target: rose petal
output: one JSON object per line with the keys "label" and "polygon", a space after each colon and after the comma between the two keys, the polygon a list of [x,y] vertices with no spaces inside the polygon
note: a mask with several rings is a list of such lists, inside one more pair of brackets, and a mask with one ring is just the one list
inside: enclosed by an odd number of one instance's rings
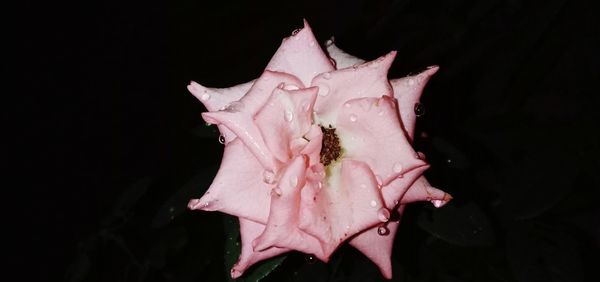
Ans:
{"label": "rose petal", "polygon": [[201,199],[192,199],[188,205],[191,210],[219,211],[236,216],[249,219],[260,222],[265,222],[268,216],[270,201],[269,193],[272,185],[269,185],[263,181],[263,176],[264,170],[258,161],[254,156],[244,145],[238,137],[225,146],[222,162],[218,172],[210,187]]}
{"label": "rose petal", "polygon": [[[284,39],[281,45],[268,64],[266,68],[268,70],[290,73],[296,76],[302,81],[304,85],[310,85],[311,81],[317,74],[334,70],[334,67],[317,42],[308,23],[304,20],[304,28],[293,35]],[[304,86],[298,85],[300,88]]]}
{"label": "rose petal", "polygon": [[327,53],[336,63],[336,68],[341,69],[362,64],[365,63],[365,60],[360,59],[345,52],[337,47],[334,42],[334,38],[333,37],[325,43]]}
{"label": "rose petal", "polygon": [[[258,127],[268,148],[279,161],[286,162],[292,157],[292,150],[300,151],[303,143],[305,146],[308,142],[302,138],[304,134],[308,132],[310,128],[312,120],[312,109],[316,98],[317,88],[313,87],[296,90],[287,90],[276,88],[268,101],[255,117],[254,122]],[[291,148],[292,142],[301,148]]]}
{"label": "rose petal", "polygon": [[[391,262],[392,248],[400,221],[390,221],[385,225],[388,230],[388,234],[384,235],[379,235],[378,230],[379,226],[373,227],[357,235],[349,241],[349,244],[361,252],[376,264],[386,279],[392,279],[392,267]],[[403,212],[405,206],[401,205],[397,209],[400,218]]]}
{"label": "rose petal", "polygon": [[390,209],[395,208],[408,190],[412,187],[416,180],[421,177],[424,171],[429,168],[429,165],[424,165],[409,171],[403,175],[403,177],[393,179],[390,183],[381,188],[383,198],[384,198],[386,206]]}
{"label": "rose petal", "polygon": [[421,177],[409,188],[402,198],[400,202],[404,204],[410,203],[418,201],[430,201],[438,208],[444,205],[453,198],[451,195],[430,185],[428,181],[423,177]]}
{"label": "rose petal", "polygon": [[[193,81],[191,81],[187,88],[209,111],[216,111],[221,109],[233,102],[238,100],[246,94],[255,81],[256,80],[241,84],[228,88],[207,88]],[[225,139],[225,145],[237,136],[223,125],[218,125],[219,130]]]}
{"label": "rose petal", "polygon": [[261,109],[278,85],[287,83],[296,84],[300,83],[294,76],[287,74],[268,71],[265,71],[261,77],[257,80],[245,96],[241,99],[228,105],[223,111],[201,113],[206,122],[217,124],[223,124],[239,138],[240,138],[260,162],[264,168],[272,171],[276,171],[279,165],[278,161],[269,150],[258,128],[253,119],[254,115]]}
{"label": "rose petal", "polygon": [[391,181],[418,167],[426,165],[426,163],[416,157],[416,153],[407,140],[398,119],[395,100],[387,95],[380,98],[363,98],[347,101],[339,112],[336,123],[338,135],[344,152],[343,157],[362,161],[368,164],[371,169],[381,180],[381,185],[386,185]]}
{"label": "rose petal", "polygon": [[424,88],[431,76],[435,74],[440,67],[432,66],[417,75],[397,79],[393,79],[390,81],[393,89],[394,96],[398,101],[398,111],[405,129],[411,141],[413,138],[416,120],[415,109],[416,102],[418,103]]}
{"label": "rose petal", "polygon": [[236,264],[231,268],[231,275],[234,279],[239,277],[250,267],[257,262],[262,261],[289,251],[290,249],[274,247],[257,252],[252,249],[252,242],[265,230],[265,226],[266,225],[242,218],[240,218],[240,233],[242,246],[239,258]]}
{"label": "rose petal", "polygon": [[254,251],[261,251],[273,247],[288,248],[315,255],[320,258],[324,258],[321,248],[317,239],[300,230],[298,227],[300,202],[300,194],[301,188],[305,183],[305,175],[307,167],[307,158],[304,156],[296,156],[283,171],[281,180],[271,194],[271,206],[267,223],[264,232],[252,242]]}
{"label": "rose petal", "polygon": [[374,175],[365,163],[351,160],[345,160],[340,163],[329,168],[329,180],[319,188],[314,185],[308,185],[303,188],[302,195],[302,203],[300,211],[300,228],[310,234],[318,238],[322,246],[325,256],[329,257],[334,250],[346,239],[380,222],[379,211],[385,207]]}
{"label": "rose petal", "polygon": [[323,125],[335,125],[335,121],[337,116],[337,112],[347,100],[365,97],[371,97],[392,96],[392,89],[387,79],[387,72],[395,57],[396,52],[392,51],[386,55],[374,60],[358,66],[339,70],[328,73],[322,73],[313,79],[311,85],[319,87],[319,95],[315,107],[315,111],[317,115],[317,122]]}

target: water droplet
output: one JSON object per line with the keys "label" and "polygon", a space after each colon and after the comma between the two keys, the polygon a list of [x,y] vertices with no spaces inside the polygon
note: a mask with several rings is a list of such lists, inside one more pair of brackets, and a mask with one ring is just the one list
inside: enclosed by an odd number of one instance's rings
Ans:
{"label": "water droplet", "polygon": [[291,35],[294,36],[299,33],[302,29],[296,29],[292,31]]}
{"label": "water droplet", "polygon": [[357,116],[355,114],[351,114],[350,117],[350,121],[352,122],[356,122],[357,120]]}
{"label": "water droplet", "polygon": [[367,185],[363,183],[364,184],[360,184],[360,188],[362,189],[366,189],[367,187]]}
{"label": "water droplet", "polygon": [[310,47],[314,47],[315,46],[315,42],[313,41],[312,40],[309,44]]}
{"label": "water droplet", "polygon": [[305,261],[309,264],[314,264],[316,262],[316,258],[312,255],[306,255],[305,257]]}
{"label": "water droplet", "polygon": [[399,200],[394,200],[394,205],[398,205],[399,204]]}
{"label": "water droplet", "polygon": [[446,202],[442,200],[433,200],[431,201],[433,205],[437,208],[439,208],[443,206]]}
{"label": "water droplet", "polygon": [[325,41],[325,46],[330,46],[334,44],[334,40],[330,39],[329,39]]}
{"label": "water droplet", "polygon": [[285,110],[284,117],[286,121],[291,122],[293,119],[293,112],[289,110]]}
{"label": "water droplet", "polygon": [[298,178],[295,176],[290,179],[290,183],[291,187],[296,188],[298,184]]}
{"label": "water droplet", "polygon": [[281,197],[282,193],[282,190],[279,188],[273,188],[271,191],[271,196],[274,196]]}
{"label": "water droplet", "polygon": [[380,208],[378,212],[378,219],[383,222],[385,222],[389,221],[390,215],[390,214],[389,210],[385,208]]}
{"label": "water droplet", "polygon": [[413,86],[415,84],[415,80],[413,78],[409,78],[407,81],[407,85],[409,86]]}
{"label": "water droplet", "polygon": [[395,173],[399,173],[402,172],[403,168],[401,163],[395,163],[393,166],[393,170]]}
{"label": "water droplet", "polygon": [[414,108],[414,112],[417,117],[420,117],[424,115],[425,114],[425,110],[424,106],[420,103],[415,103]]}
{"label": "water droplet", "polygon": [[320,96],[325,96],[329,95],[329,87],[328,87],[324,85],[320,86],[317,87],[319,87],[318,94]]}
{"label": "water droplet", "polygon": [[213,125],[212,124],[207,122],[206,124],[205,122],[205,126],[209,127]]}
{"label": "water droplet", "polygon": [[378,112],[378,116],[383,116],[385,112],[386,111],[381,110],[383,111]]}
{"label": "water droplet", "polygon": [[426,158],[425,154],[422,152],[417,152],[416,158],[421,160],[425,160]]}
{"label": "water droplet", "polygon": [[172,213],[176,210],[175,209],[174,207],[170,207],[169,210],[170,213]]}
{"label": "water droplet", "polygon": [[382,225],[378,227],[377,232],[380,236],[385,236],[389,234],[389,230],[386,226]]}
{"label": "water droplet", "polygon": [[343,105],[347,108],[351,108],[352,105],[350,103],[346,103]]}
{"label": "water droplet", "polygon": [[222,135],[221,134],[218,138],[219,143],[221,144],[225,144],[225,140],[226,141],[224,136]]}
{"label": "water droplet", "polygon": [[209,95],[211,94],[205,93],[201,95],[201,99],[202,101],[206,101],[210,99],[211,96]]}
{"label": "water droplet", "polygon": [[321,189],[322,187],[322,182],[318,182],[318,188]]}
{"label": "water droplet", "polygon": [[242,102],[238,101],[233,101],[235,102],[231,102],[224,110],[230,112],[235,113],[233,112],[238,112],[242,110],[244,105],[243,104]]}
{"label": "water droplet", "polygon": [[323,73],[323,78],[326,79],[330,79],[331,77],[331,73],[329,72],[325,72],[327,73]]}
{"label": "water droplet", "polygon": [[273,184],[275,182],[274,175],[273,171],[269,170],[265,170],[263,173],[263,181],[268,184]]}
{"label": "water droplet", "polygon": [[373,207],[377,207],[377,202],[374,200],[373,199],[370,203],[370,206]]}

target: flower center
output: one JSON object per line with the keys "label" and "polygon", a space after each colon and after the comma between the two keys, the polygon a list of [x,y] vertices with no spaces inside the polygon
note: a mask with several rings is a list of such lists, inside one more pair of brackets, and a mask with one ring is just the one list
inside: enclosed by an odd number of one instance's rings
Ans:
{"label": "flower center", "polygon": [[329,165],[331,162],[336,161],[339,157],[341,153],[341,149],[339,139],[335,131],[336,129],[331,127],[331,125],[327,126],[329,127],[320,126],[322,133],[323,133],[322,146],[320,153],[320,157],[321,163],[325,166]]}

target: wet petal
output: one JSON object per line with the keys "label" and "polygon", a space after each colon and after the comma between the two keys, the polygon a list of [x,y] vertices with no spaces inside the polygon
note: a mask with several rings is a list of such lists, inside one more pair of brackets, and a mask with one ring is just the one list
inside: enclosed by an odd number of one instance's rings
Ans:
{"label": "wet petal", "polygon": [[334,67],[317,42],[308,23],[304,20],[304,28],[293,35],[284,39],[281,45],[274,55],[266,68],[268,70],[290,73],[296,76],[302,81],[304,85],[308,86],[313,78],[320,73],[332,71]]}
{"label": "wet petal", "polygon": [[401,176],[414,169],[427,164],[416,157],[416,153],[412,148],[407,139],[398,119],[395,101],[392,97],[384,96],[380,98],[363,98],[347,101],[340,110],[337,119],[337,130],[344,153],[343,157],[357,160],[367,163],[371,169],[382,181],[381,185],[386,185],[394,179]]}
{"label": "wet petal", "polygon": [[240,218],[240,233],[242,246],[239,258],[236,264],[231,268],[231,275],[234,279],[239,277],[250,267],[257,262],[268,259],[286,252],[290,251],[290,249],[274,247],[266,249],[263,251],[254,251],[252,247],[252,242],[265,230],[265,226],[266,225],[242,218]]}
{"label": "wet petal", "polygon": [[451,195],[430,185],[428,181],[423,177],[421,177],[411,186],[401,199],[401,203],[404,204],[410,203],[418,201],[429,201],[433,203],[438,208],[444,205],[452,199]]}
{"label": "wet petal", "polygon": [[[193,81],[186,88],[210,111],[216,111],[221,109],[233,102],[242,98],[248,91],[255,81],[255,80],[228,88],[207,88]],[[226,144],[235,138],[235,134],[228,129],[223,125],[218,125],[219,130],[225,139],[225,144]]]}
{"label": "wet petal", "polygon": [[253,118],[264,105],[278,85],[295,84],[301,83],[295,77],[287,74],[267,71],[265,71],[261,77],[257,80],[245,96],[238,101],[230,103],[224,110],[213,112],[209,112],[201,113],[206,122],[214,124],[221,124],[225,126],[235,134],[250,150],[266,170],[277,171],[279,164],[273,153],[269,151],[264,139]]}
{"label": "wet petal", "polygon": [[305,177],[307,166],[307,158],[303,156],[296,156],[284,170],[280,181],[272,191],[271,195],[271,206],[267,223],[264,232],[257,238],[253,241],[253,250],[260,251],[273,247],[288,248],[314,255],[320,258],[323,258],[321,247],[317,239],[298,229],[301,187],[305,185]]}
{"label": "wet petal", "polygon": [[327,257],[346,239],[376,224],[381,222],[378,212],[385,207],[375,177],[367,165],[361,162],[346,159],[339,164],[329,168],[329,177],[322,187],[306,186],[302,192],[302,203],[300,219],[300,228],[310,234],[318,238]]}
{"label": "wet petal", "polygon": [[273,94],[260,111],[255,117],[254,121],[257,125],[268,148],[280,162],[287,162],[292,156],[293,151],[300,151],[308,142],[301,137],[310,130],[312,119],[312,110],[316,97],[317,88],[308,88],[296,90],[288,90],[276,88]]}
{"label": "wet petal", "polygon": [[336,63],[336,68],[341,69],[353,66],[356,66],[365,63],[365,60],[355,57],[345,52],[336,46],[334,42],[334,38],[333,37],[325,43],[327,53]]}
{"label": "wet petal", "polygon": [[[378,230],[379,226],[373,227],[357,235],[349,241],[349,244],[361,252],[377,265],[385,279],[391,279],[392,275],[392,267],[391,262],[392,248],[394,241],[400,222],[398,221],[390,221],[385,226],[388,230],[387,235],[379,235]],[[404,206],[400,205],[397,210],[400,219],[404,209]]]}
{"label": "wet petal", "polygon": [[272,185],[265,183],[263,179],[264,170],[258,161],[253,155],[238,138],[237,138],[225,146],[223,157],[218,173],[206,193],[199,199],[192,199],[188,205],[192,210],[219,211],[236,216],[246,218],[260,222],[265,222],[268,216],[270,201],[269,193]]}
{"label": "wet petal", "polygon": [[390,53],[377,59],[358,66],[321,74],[313,79],[311,85],[319,87],[319,95],[315,107],[315,111],[318,119],[317,122],[326,126],[330,124],[334,126],[338,111],[346,101],[353,99],[365,97],[371,97],[392,96],[392,89],[387,79],[387,72],[395,57],[395,51]]}
{"label": "wet petal", "polygon": [[412,141],[414,133],[416,120],[415,106],[419,101],[425,86],[431,77],[431,76],[435,74],[440,67],[433,66],[417,75],[397,79],[393,79],[390,81],[393,89],[394,96],[398,101],[398,111],[405,129],[410,139]]}

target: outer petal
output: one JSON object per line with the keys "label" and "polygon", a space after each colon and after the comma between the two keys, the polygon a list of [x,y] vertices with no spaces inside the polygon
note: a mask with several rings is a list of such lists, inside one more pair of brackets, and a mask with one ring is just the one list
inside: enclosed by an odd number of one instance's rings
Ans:
{"label": "outer petal", "polygon": [[271,194],[271,207],[267,224],[263,233],[253,241],[253,250],[259,251],[274,247],[287,248],[297,250],[302,252],[315,254],[318,258],[323,258],[322,251],[318,241],[313,237],[302,231],[298,227],[300,203],[300,188],[304,186],[307,166],[307,159],[303,156],[298,156],[292,160],[284,170],[281,180]]}
{"label": "outer petal", "polygon": [[294,151],[298,151],[309,142],[302,138],[310,129],[312,120],[312,110],[316,97],[317,87],[294,90],[286,90],[278,88],[274,91],[270,98],[262,109],[255,117],[255,121],[269,150],[273,153],[278,160],[282,162],[286,162],[291,159]]}
{"label": "outer petal", "polygon": [[302,200],[300,228],[310,234],[318,238],[323,248],[326,258],[346,239],[376,224],[381,221],[381,211],[387,213],[387,210],[383,211],[384,205],[375,177],[367,165],[361,162],[350,160],[345,160],[340,164],[330,167],[330,175],[327,182],[320,188],[313,186],[305,186],[302,192]]}
{"label": "outer petal", "polygon": [[334,67],[317,42],[308,23],[304,20],[304,28],[296,32],[291,36],[284,39],[281,45],[265,69],[269,70],[289,73],[297,76],[302,81],[304,85],[309,85],[312,79],[317,75],[324,72],[334,71]]}
{"label": "outer petal", "polygon": [[225,146],[225,150],[220,168],[212,184],[202,198],[191,200],[187,206],[191,209],[198,209],[208,211],[219,211],[243,218],[247,218],[259,222],[266,222],[268,215],[270,200],[269,194],[271,186],[267,184],[263,181],[263,170],[258,161],[237,137]]}
{"label": "outer petal", "polygon": [[365,60],[355,57],[345,52],[337,47],[334,42],[334,38],[333,37],[325,43],[327,53],[336,63],[336,68],[341,69],[353,66],[356,66],[365,63]]}
{"label": "outer petal", "polygon": [[335,121],[337,116],[337,112],[342,106],[344,102],[355,98],[370,97],[392,96],[392,89],[387,79],[387,72],[395,57],[396,52],[393,51],[388,54],[376,60],[354,67],[321,74],[313,79],[311,85],[319,87],[319,95],[315,107],[315,111],[318,118],[317,122],[323,125],[335,125]]}
{"label": "outer petal", "polygon": [[202,113],[204,120],[214,124],[222,124],[238,136],[256,157],[265,169],[272,171],[276,171],[279,165],[277,160],[269,150],[258,128],[253,119],[254,115],[262,108],[278,85],[285,84],[301,84],[294,76],[288,74],[265,71],[262,76],[258,79],[249,91],[241,100],[231,103],[222,111]]}
{"label": "outer petal", "polygon": [[[221,109],[233,102],[242,98],[248,91],[255,81],[256,80],[241,84],[228,88],[207,88],[193,81],[186,88],[210,111],[216,111]],[[225,145],[237,136],[223,125],[218,125],[221,134],[225,139]]]}
{"label": "outer petal", "polygon": [[239,277],[251,266],[257,262],[262,261],[286,252],[290,251],[290,249],[274,247],[266,249],[267,250],[257,252],[252,249],[252,242],[265,230],[265,225],[246,219],[240,218],[240,231],[242,247],[238,261],[231,269],[231,275],[234,279]]}
{"label": "outer petal", "polygon": [[378,235],[378,227],[374,227],[359,234],[351,240],[350,239],[349,244],[361,252],[377,265],[385,278],[390,280],[392,277],[392,269],[391,262],[392,248],[396,233],[400,223],[399,220],[403,212],[405,205],[398,206],[397,212],[399,213],[398,221],[390,221],[385,225],[388,229],[388,233],[384,235]]}
{"label": "outer petal", "polygon": [[423,176],[414,183],[401,199],[401,203],[405,204],[418,201],[430,201],[438,208],[444,205],[453,198],[451,195],[445,192],[431,186],[427,180]]}
{"label": "outer petal", "polygon": [[394,209],[398,204],[408,190],[412,187],[417,179],[421,177],[424,171],[429,168],[429,165],[425,165],[416,168],[405,173],[402,177],[393,179],[390,183],[381,188],[383,198],[384,198],[386,206],[390,209]]}
{"label": "outer petal", "polygon": [[344,153],[343,157],[359,160],[368,164],[371,169],[381,181],[380,185],[386,185],[396,178],[418,167],[426,165],[426,163],[416,157],[416,153],[412,148],[405,136],[398,119],[395,102],[393,98],[386,96],[379,98],[364,98],[351,100],[345,103],[340,111],[337,120],[337,130]]}
{"label": "outer petal", "polygon": [[433,66],[417,75],[391,80],[391,84],[393,88],[394,97],[398,100],[398,110],[404,127],[411,141],[413,138],[416,120],[416,116],[414,110],[416,103],[418,103],[426,84],[432,75],[436,73],[439,67]]}

